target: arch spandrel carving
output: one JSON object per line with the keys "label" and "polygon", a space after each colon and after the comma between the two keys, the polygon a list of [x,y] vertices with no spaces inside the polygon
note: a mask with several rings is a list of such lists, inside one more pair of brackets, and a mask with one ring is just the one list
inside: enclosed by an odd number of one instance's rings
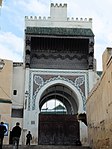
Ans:
{"label": "arch spandrel carving", "polygon": [[78,78],[73,81],[64,77],[59,76],[50,78],[50,79],[45,81],[44,79],[43,81],[43,78],[39,76],[35,76],[34,79],[35,80],[36,80],[35,84],[36,83],[38,87],[36,89],[33,93],[32,108],[32,110],[39,109],[39,106],[37,109],[37,105],[39,105],[39,100],[40,100],[42,95],[44,91],[52,85],[59,84],[66,86],[74,93],[76,99],[77,99],[76,103],[77,101],[78,108],[80,112],[83,108],[84,111],[85,107],[85,94],[83,92],[82,88],[81,88],[83,84],[84,86],[85,81],[84,76],[76,77]]}

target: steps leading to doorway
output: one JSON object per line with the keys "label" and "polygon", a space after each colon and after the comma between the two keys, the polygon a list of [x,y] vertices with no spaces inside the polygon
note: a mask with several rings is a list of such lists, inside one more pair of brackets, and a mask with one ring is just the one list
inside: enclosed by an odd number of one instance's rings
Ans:
{"label": "steps leading to doorway", "polygon": [[[48,145],[34,145],[28,146],[24,145],[26,146],[19,146],[19,149],[92,149],[90,147],[78,146],[62,146]],[[12,145],[5,145],[4,144],[3,149],[12,149]]]}

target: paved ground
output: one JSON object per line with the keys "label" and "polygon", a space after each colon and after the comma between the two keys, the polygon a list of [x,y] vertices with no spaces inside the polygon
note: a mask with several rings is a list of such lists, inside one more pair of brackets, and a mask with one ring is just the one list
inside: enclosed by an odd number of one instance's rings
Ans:
{"label": "paved ground", "polygon": [[[19,149],[91,149],[88,147],[74,146],[60,146],[46,145],[33,145],[29,146],[19,146]],[[5,145],[4,144],[3,149],[13,149],[12,145]]]}

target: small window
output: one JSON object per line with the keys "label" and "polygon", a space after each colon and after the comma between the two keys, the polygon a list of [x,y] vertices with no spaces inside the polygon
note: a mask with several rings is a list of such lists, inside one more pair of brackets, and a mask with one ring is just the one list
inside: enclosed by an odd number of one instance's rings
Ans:
{"label": "small window", "polygon": [[13,95],[17,95],[17,90],[13,90]]}
{"label": "small window", "polygon": [[11,113],[11,117],[16,118],[23,118],[23,109],[12,109]]}
{"label": "small window", "polygon": [[31,121],[31,125],[35,124],[35,121]]}

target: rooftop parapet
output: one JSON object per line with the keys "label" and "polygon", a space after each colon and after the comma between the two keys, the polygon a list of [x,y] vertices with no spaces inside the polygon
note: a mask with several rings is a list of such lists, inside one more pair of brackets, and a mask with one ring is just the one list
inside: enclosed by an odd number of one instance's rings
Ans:
{"label": "rooftop parapet", "polygon": [[[45,17],[37,16],[25,16],[25,21],[29,20],[28,21],[36,20],[40,20],[44,21],[47,20],[45,21],[50,20],[52,21],[51,17],[47,17],[43,16]],[[68,17],[67,16],[67,21],[72,21],[76,22],[77,21],[82,22],[80,21],[87,22],[92,22],[92,18],[78,18],[70,17],[72,18]]]}
{"label": "rooftop parapet", "polygon": [[50,16],[52,20],[55,20],[60,21],[61,20],[62,21],[67,19],[67,4],[61,4],[60,2],[59,6],[56,2],[56,4],[51,3],[50,12]]}
{"label": "rooftop parapet", "polygon": [[66,2],[65,4],[59,3],[61,4],[55,3],[57,4],[51,3],[51,7],[67,7],[67,6]]}
{"label": "rooftop parapet", "polygon": [[25,16],[25,27],[29,26],[30,27],[34,27],[32,26],[37,27],[67,27],[76,28],[74,27],[83,28],[91,28],[92,30],[92,18],[86,19],[88,18],[78,18],[70,17],[72,18],[67,17],[67,4],[57,4],[51,3],[50,12],[50,16],[48,17],[43,16],[45,17],[38,16],[40,17],[34,16]]}

